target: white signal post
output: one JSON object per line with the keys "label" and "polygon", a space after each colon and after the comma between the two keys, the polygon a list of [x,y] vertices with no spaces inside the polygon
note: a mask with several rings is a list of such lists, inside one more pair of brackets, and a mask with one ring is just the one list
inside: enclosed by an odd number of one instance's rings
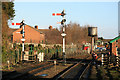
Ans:
{"label": "white signal post", "polygon": [[[23,34],[21,41],[22,41],[22,56],[24,53],[24,46],[25,38],[24,40],[25,34],[24,36],[25,30],[24,32],[25,26],[24,20],[22,20],[21,25],[22,27],[23,25],[23,30],[22,34]],[[21,60],[23,60],[23,57],[21,57]]]}
{"label": "white signal post", "polygon": [[[63,59],[65,64],[66,64],[66,60],[65,47],[65,35],[66,37],[65,30],[65,26],[64,21],[62,25],[63,25],[63,33],[61,34],[63,38]],[[65,19],[64,14],[63,16],[63,21]],[[63,10],[63,14],[65,12],[65,10]]]}
{"label": "white signal post", "polygon": [[[23,35],[21,40],[22,42],[22,50],[24,53],[24,45],[25,39],[24,38],[25,34],[24,36],[25,30],[24,32],[25,24],[23,19],[21,23],[16,23],[16,25],[24,26],[23,27],[23,32],[22,30],[23,34],[22,32]],[[12,25],[15,25],[15,23],[12,23]],[[21,32],[17,32],[15,33],[19,33]]]}
{"label": "white signal post", "polygon": [[[66,37],[65,30],[65,24],[64,24],[66,21],[65,17],[63,16],[67,14],[63,13],[66,11],[64,10],[63,9],[62,13],[57,13],[56,15],[58,16],[62,16],[63,18],[64,19],[60,22],[56,22],[58,23],[62,23],[61,24],[63,27],[63,31],[61,35],[62,35],[63,39],[63,59],[65,64],[66,64],[66,60],[65,47],[65,35]],[[55,16],[55,14],[54,12],[52,15]]]}
{"label": "white signal post", "polygon": [[[22,42],[22,53],[25,53],[24,52],[24,46],[25,38],[24,40],[25,35],[24,32],[25,34],[24,28],[25,30],[25,24],[23,19],[21,23],[16,23],[16,25],[20,25],[22,27],[23,25],[23,32],[22,30],[23,34],[22,32],[23,35],[21,40]],[[15,23],[12,23],[12,25],[15,25]],[[19,33],[21,32],[17,32],[15,33]],[[22,55],[23,55],[24,54],[22,54]],[[21,57],[21,59],[22,59],[22,58]]]}
{"label": "white signal post", "polygon": [[22,50],[24,53],[24,43],[25,39],[23,38],[22,40],[21,38],[22,44],[23,42],[22,46]]}
{"label": "white signal post", "polygon": [[24,29],[25,27],[24,20],[20,23],[22,23],[23,29],[23,35],[21,40],[22,42],[22,50],[24,53],[24,41],[25,43],[24,35],[25,37],[24,32],[25,34]]}

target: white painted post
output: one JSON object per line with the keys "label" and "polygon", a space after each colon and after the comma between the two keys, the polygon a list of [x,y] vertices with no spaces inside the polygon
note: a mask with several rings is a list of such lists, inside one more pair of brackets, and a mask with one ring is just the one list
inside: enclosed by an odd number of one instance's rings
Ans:
{"label": "white painted post", "polygon": [[103,64],[104,54],[102,54],[102,66],[104,63]]}
{"label": "white painted post", "polygon": [[[24,53],[24,39],[23,42],[22,40],[23,44],[22,50]],[[24,26],[26,25],[23,25],[23,40],[24,38]]]}
{"label": "white painted post", "polygon": [[65,37],[63,37],[63,51],[65,54]]}
{"label": "white painted post", "polygon": [[54,64],[55,66],[57,62],[55,61],[57,60],[54,60]]}
{"label": "white painted post", "polygon": [[39,62],[41,62],[41,53],[39,53],[38,56]]}
{"label": "white painted post", "polygon": [[57,72],[56,63],[57,63],[55,59],[54,62],[55,68],[55,72]]}
{"label": "white painted post", "polygon": [[42,51],[41,56],[41,61],[44,61],[44,53]]}
{"label": "white painted post", "polygon": [[119,60],[117,48],[119,47],[116,47],[116,55],[117,67],[119,64]]}
{"label": "white painted post", "polygon": [[94,37],[92,37],[91,42],[92,42],[91,45],[91,52],[93,52],[94,48]]}
{"label": "white painted post", "polygon": [[[65,25],[63,21],[63,24],[63,33],[61,34],[63,38],[63,58],[66,65],[66,60],[65,47],[65,35],[66,37],[65,30]],[[63,20],[65,19],[65,16],[63,16]],[[64,9],[63,12],[65,11]]]}
{"label": "white painted post", "polygon": [[9,60],[7,61],[8,65],[8,69],[10,69],[10,61]]}
{"label": "white painted post", "polygon": [[110,63],[110,51],[109,53],[109,65]]}
{"label": "white painted post", "polygon": [[22,50],[24,53],[24,41],[23,43],[22,46],[23,44]]}

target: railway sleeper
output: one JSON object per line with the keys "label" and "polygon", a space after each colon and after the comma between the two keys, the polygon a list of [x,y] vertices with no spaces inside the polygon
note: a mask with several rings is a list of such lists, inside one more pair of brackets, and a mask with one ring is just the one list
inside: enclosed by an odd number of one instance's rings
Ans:
{"label": "railway sleeper", "polygon": [[40,68],[37,70],[36,70],[33,72],[29,71],[31,72],[27,72],[27,73],[15,78],[15,79],[20,80],[26,80],[27,78],[27,80],[33,77],[34,77],[34,75],[42,71],[50,68],[54,66],[54,64],[49,64],[51,65],[48,65],[42,68]]}
{"label": "railway sleeper", "polygon": [[28,75],[30,71],[36,69],[41,68],[45,66],[51,64],[49,63],[45,64],[41,64],[43,65],[38,64],[38,66],[35,66],[29,69],[25,69],[24,71],[24,69],[20,71],[17,72],[17,71],[10,72],[9,74],[3,76],[2,79],[3,80],[7,80],[16,79],[25,75]]}

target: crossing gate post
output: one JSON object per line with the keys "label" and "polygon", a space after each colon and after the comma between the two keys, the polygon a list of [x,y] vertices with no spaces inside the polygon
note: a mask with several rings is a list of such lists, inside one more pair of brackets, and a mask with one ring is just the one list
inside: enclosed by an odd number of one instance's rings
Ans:
{"label": "crossing gate post", "polygon": [[109,65],[111,63],[110,56],[110,51],[108,54],[109,59],[108,57],[109,61]]}
{"label": "crossing gate post", "polygon": [[104,60],[103,62],[104,58],[104,54],[102,52],[102,65],[104,65]]}
{"label": "crossing gate post", "polygon": [[119,58],[117,53],[116,55],[116,65],[118,68],[119,64]]}

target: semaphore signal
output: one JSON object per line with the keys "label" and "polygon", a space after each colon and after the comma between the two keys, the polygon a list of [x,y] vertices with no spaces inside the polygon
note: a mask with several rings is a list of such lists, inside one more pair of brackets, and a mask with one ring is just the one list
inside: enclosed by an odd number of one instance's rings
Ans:
{"label": "semaphore signal", "polygon": [[57,14],[54,13],[51,15],[56,16],[54,15],[59,16],[61,16],[61,13],[55,13]]}
{"label": "semaphore signal", "polygon": [[65,35],[66,37],[65,30],[65,24],[63,24],[67,21],[66,20],[64,17],[66,14],[64,10],[60,13],[55,13],[57,14],[53,13],[52,14],[54,17],[55,15],[58,16],[62,16],[63,18],[61,22],[57,22],[57,23],[61,23],[61,24],[63,27],[63,31],[61,35],[62,35],[63,39],[63,59],[65,64],[66,64],[66,60],[65,47]]}
{"label": "semaphore signal", "polygon": [[12,25],[21,25],[21,23],[12,23]]}
{"label": "semaphore signal", "polygon": [[[25,21],[23,19],[21,23],[12,23],[12,25],[20,25],[20,29],[21,27],[23,28],[21,32],[17,32],[17,33],[21,33],[22,35],[22,40],[21,38],[22,44],[22,54],[24,54],[24,47],[25,37],[24,39],[25,35],[25,33],[24,35],[25,31],[24,28],[25,30],[25,25],[27,25],[23,22]],[[23,26],[24,27],[22,27],[22,26]]]}

